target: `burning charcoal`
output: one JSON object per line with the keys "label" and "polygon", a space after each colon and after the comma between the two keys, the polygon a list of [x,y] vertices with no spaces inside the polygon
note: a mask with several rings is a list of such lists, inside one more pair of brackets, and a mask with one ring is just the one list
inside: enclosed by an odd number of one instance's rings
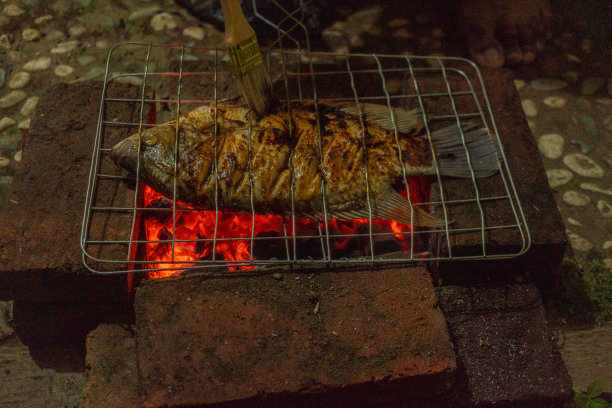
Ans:
{"label": "burning charcoal", "polygon": [[256,237],[279,237],[280,235],[280,233],[276,231],[263,231],[256,234]]}
{"label": "burning charcoal", "polygon": [[369,248],[369,239],[366,237],[354,237],[350,238],[346,238],[342,241],[340,240],[336,240],[335,245],[332,251],[334,258],[357,258],[362,257],[370,253]]}
{"label": "burning charcoal", "polygon": [[374,252],[376,256],[392,252],[398,252],[402,250],[402,246],[393,238],[386,237],[386,239],[380,238],[374,242]]}
{"label": "burning charcoal", "polygon": [[[321,240],[319,239],[307,238],[309,239],[297,239],[296,243],[297,251],[297,259],[320,259],[324,256],[322,256]],[[290,247],[291,251],[290,251],[292,256],[292,247]]]}
{"label": "burning charcoal", "polygon": [[[358,224],[356,227],[356,231],[354,231],[358,234],[369,234],[370,228],[369,223],[362,223],[364,224]],[[374,230],[375,226],[376,225],[372,225],[372,229]]]}
{"label": "burning charcoal", "polygon": [[[162,260],[166,259],[165,255],[172,252],[171,246],[171,242],[155,242],[147,244],[148,248],[148,260]],[[159,231],[158,235],[153,239],[156,241],[161,241],[168,240],[172,239],[172,235],[164,226]]]}
{"label": "burning charcoal", "polygon": [[172,215],[172,201],[166,197],[162,197],[152,201],[147,205],[146,209],[165,209],[168,211],[145,211],[144,214],[145,218],[154,218],[161,223],[166,223]]}
{"label": "burning charcoal", "polygon": [[147,207],[148,208],[172,208],[172,201],[166,197],[162,197],[155,200],[151,201]]}
{"label": "burning charcoal", "polygon": [[[196,244],[196,253],[201,254],[203,254],[205,249],[207,245],[211,245],[212,244],[202,241],[198,241]],[[203,238],[198,232],[197,237],[198,239],[202,239]]]}
{"label": "burning charcoal", "polygon": [[[213,255],[212,251],[208,251],[206,255],[199,259],[202,260],[210,261],[213,259]],[[218,252],[215,258],[217,260],[221,261],[225,260],[223,254]]]}
{"label": "burning charcoal", "polygon": [[158,240],[162,241],[165,240],[171,240],[173,234],[165,227],[163,227],[160,231],[158,235]]}
{"label": "burning charcoal", "polygon": [[[166,223],[172,216],[173,205],[173,201],[166,197],[161,197],[152,201],[145,207],[148,209],[158,209],[162,211],[145,211],[145,217],[151,217],[156,219],[162,223]],[[177,219],[183,214],[182,211],[189,210],[192,208],[178,202],[176,204],[176,209]]]}
{"label": "burning charcoal", "polygon": [[[252,250],[254,258],[260,260],[268,260],[273,258],[278,259],[287,259],[287,254],[286,245],[292,246],[290,239],[286,240],[282,238],[270,239],[256,241]],[[262,231],[256,235],[256,238],[269,237],[278,237],[282,234],[276,231]]]}

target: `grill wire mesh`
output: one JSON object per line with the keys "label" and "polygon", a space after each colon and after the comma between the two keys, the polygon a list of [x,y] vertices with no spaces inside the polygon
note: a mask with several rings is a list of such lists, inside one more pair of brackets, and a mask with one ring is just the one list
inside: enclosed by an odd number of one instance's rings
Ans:
{"label": "grill wire mesh", "polygon": [[[276,30],[277,37],[263,57],[275,83],[275,94],[288,107],[295,102],[312,104],[319,120],[321,105],[340,102],[356,104],[367,102],[387,106],[391,115],[393,108],[420,109],[434,158],[435,175],[412,182],[402,162],[403,176],[397,183],[406,189],[410,207],[432,211],[445,224],[438,228],[405,228],[401,231],[385,229],[369,218],[347,233],[327,213],[325,178],[321,177],[323,216],[319,222],[301,230],[300,217],[294,213],[277,217],[278,233],[271,236],[258,232],[256,210],[252,204],[247,219],[248,231],[222,236],[218,234],[220,222],[228,216],[218,202],[210,210],[212,236],[195,236],[185,239],[177,234],[177,220],[197,210],[176,202],[176,178],[174,182],[174,196],[161,200],[163,206],[145,205],[142,197],[145,186],[137,176],[117,168],[107,157],[114,143],[141,130],[173,120],[204,104],[218,105],[238,94],[225,51],[221,49],[130,42],[117,44],[109,53],[85,205],[81,238],[84,265],[92,271],[101,273],[160,272],[207,268],[235,269],[281,265],[363,266],[457,259],[483,259],[510,258],[526,252],[530,245],[530,236],[513,181],[508,169],[480,72],[472,62],[461,58],[368,54],[336,54],[311,51],[307,28],[300,21],[301,8],[289,13],[277,5],[286,16],[275,24],[260,14],[254,1],[253,13]],[[488,129],[487,135],[498,148],[498,173],[486,179],[477,179],[469,162],[470,178],[464,180],[459,192],[448,185],[453,182],[440,174],[435,147],[431,142],[431,132],[452,124],[469,123]],[[165,236],[154,239],[147,238],[144,219],[161,215],[172,218],[171,227]],[[239,242],[249,250],[247,259],[229,259],[218,255],[218,247]],[[208,256],[186,262],[175,255],[185,247],[210,248]],[[350,253],[337,251],[334,242],[353,238],[360,245]],[[466,224],[452,218],[460,207],[469,207],[475,216]],[[152,260],[145,247],[168,248],[169,258]],[[478,244],[467,253],[459,249],[465,235]],[[125,67],[123,63],[127,55],[141,62],[140,66]],[[517,244],[499,248],[495,241],[501,236]],[[122,121],[115,112],[135,111],[135,117]],[[391,245],[391,251],[385,251],[385,241],[401,239],[401,247]],[[414,188],[430,190],[415,200]],[[120,199],[107,200],[102,198],[107,190]],[[124,83],[131,84],[136,93],[126,94]],[[319,158],[323,155],[322,137],[318,134]],[[372,202],[367,194],[368,211],[372,215]],[[363,174],[368,182],[368,168],[364,165]],[[214,171],[217,179],[217,158],[215,154]],[[465,135],[461,132],[462,143],[465,147]],[[267,251],[273,245],[277,251]]]}

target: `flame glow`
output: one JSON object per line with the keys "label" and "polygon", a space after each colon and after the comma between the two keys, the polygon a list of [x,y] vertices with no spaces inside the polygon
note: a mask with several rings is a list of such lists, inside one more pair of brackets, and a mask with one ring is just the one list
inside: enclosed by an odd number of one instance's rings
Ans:
{"label": "flame glow", "polygon": [[[178,203],[173,217],[172,202],[146,185],[144,189],[144,204],[147,209],[157,207],[159,202],[165,202],[160,211],[147,211],[144,217],[144,225],[146,236],[146,253],[149,269],[173,269],[149,272],[149,278],[161,278],[180,274],[184,268],[194,265],[196,261],[205,259],[236,263],[245,262],[246,265],[228,266],[229,270],[246,270],[256,268],[248,262],[256,260],[254,253],[258,250],[251,247],[251,237],[274,237],[264,241],[257,240],[255,246],[269,255],[261,258],[270,259],[268,248],[277,247],[277,253],[283,254],[289,250],[291,240],[283,237],[293,235],[291,221],[284,223],[287,218],[276,215],[254,215],[254,221],[250,214],[230,212],[196,211]],[[369,226],[369,219],[358,219],[349,221],[335,220],[328,220],[329,234],[335,236],[330,241],[333,254],[344,252],[356,238],[353,234],[362,234],[361,238],[368,236]],[[391,220],[376,219],[372,220],[373,226],[378,232],[392,233],[401,249],[409,251],[411,226]],[[324,229],[324,223],[306,219],[296,218],[296,235],[298,243],[311,242],[304,247],[317,247],[320,238],[299,238],[306,235],[319,236],[319,228]],[[414,180],[409,180],[411,200],[415,202],[422,202],[422,186]],[[406,188],[399,192],[406,198]],[[216,251],[213,255],[213,237]],[[172,231],[175,225],[174,242]],[[254,233],[250,233],[254,225]]]}

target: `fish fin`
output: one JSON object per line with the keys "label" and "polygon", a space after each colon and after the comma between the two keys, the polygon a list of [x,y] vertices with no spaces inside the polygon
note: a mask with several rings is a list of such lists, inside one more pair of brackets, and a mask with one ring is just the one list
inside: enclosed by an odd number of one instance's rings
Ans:
{"label": "fish fin", "polygon": [[401,223],[433,228],[444,226],[444,221],[430,214],[418,206],[413,205],[392,188],[390,188],[383,193],[378,195],[372,215],[376,218],[390,219]]}
{"label": "fish fin", "polygon": [[[412,205],[394,189],[390,188],[383,193],[377,195],[376,200],[372,200],[372,208],[371,217],[374,219],[390,219],[401,223],[424,227],[436,228],[444,225],[443,221],[425,211],[418,206]],[[367,219],[371,216],[368,207],[366,207],[343,210],[330,209],[327,214],[329,219],[351,220],[356,219]],[[319,220],[325,217],[322,212],[315,212],[306,217],[309,218],[315,218]]]}
{"label": "fish fin", "polygon": [[399,133],[411,134],[419,132],[423,127],[423,119],[420,109],[417,108],[409,111],[396,107],[390,109],[388,105],[384,105],[369,103],[360,103],[358,104],[346,102],[334,103],[330,105],[346,113],[359,117],[360,113],[364,116],[364,119],[367,123],[374,124],[394,132],[396,127]]}
{"label": "fish fin", "polygon": [[[241,98],[242,98],[241,94],[236,94],[238,95],[231,96],[225,97],[227,98],[220,99],[217,101],[218,105],[231,106],[238,106],[242,105],[246,106],[247,105],[243,104]],[[213,102],[210,104],[214,106]]]}
{"label": "fish fin", "polygon": [[[432,132],[431,139],[435,149],[437,162],[441,175],[462,178],[471,178],[470,163],[476,178],[488,177],[494,174],[499,170],[498,155],[499,149],[491,139],[488,129],[484,128],[475,129],[476,125],[468,124],[461,127],[454,125]],[[469,152],[469,162],[467,152]]]}

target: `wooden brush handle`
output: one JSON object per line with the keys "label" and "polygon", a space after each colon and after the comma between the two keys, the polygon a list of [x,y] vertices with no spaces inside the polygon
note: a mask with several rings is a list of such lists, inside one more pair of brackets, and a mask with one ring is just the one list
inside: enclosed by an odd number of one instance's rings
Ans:
{"label": "wooden brush handle", "polygon": [[221,0],[221,4],[225,22],[225,38],[226,46],[230,47],[238,44],[250,38],[255,36],[255,32],[249,24],[242,10],[238,0]]}

